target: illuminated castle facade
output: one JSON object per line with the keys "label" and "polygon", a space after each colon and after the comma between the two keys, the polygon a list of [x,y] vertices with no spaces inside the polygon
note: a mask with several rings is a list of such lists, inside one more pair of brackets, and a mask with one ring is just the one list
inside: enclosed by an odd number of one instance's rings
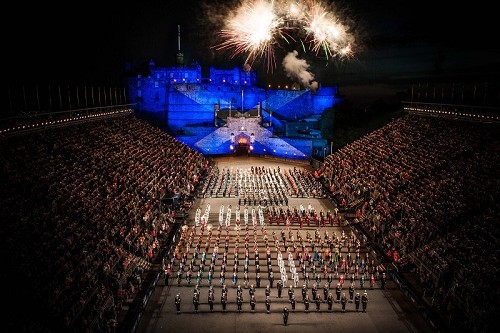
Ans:
{"label": "illuminated castle facade", "polygon": [[211,68],[209,78],[203,78],[201,65],[195,64],[188,66],[182,65],[182,61],[178,61],[178,65],[174,67],[158,67],[151,61],[149,76],[139,76],[127,79],[129,102],[136,103],[138,110],[149,114],[165,122],[166,128],[180,140],[206,154],[226,154],[236,151],[239,145],[248,148],[249,152],[295,158],[307,159],[316,152],[323,152],[327,141],[322,139],[319,130],[319,121],[322,113],[336,103],[337,87],[320,87],[315,91],[308,89],[299,89],[298,85],[288,89],[276,89],[264,88],[257,85],[257,76],[255,71],[238,68],[228,70]]}

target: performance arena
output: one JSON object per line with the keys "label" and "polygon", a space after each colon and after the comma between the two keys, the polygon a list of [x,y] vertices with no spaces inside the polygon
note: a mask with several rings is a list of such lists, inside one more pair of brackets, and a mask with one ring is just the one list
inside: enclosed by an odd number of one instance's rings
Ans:
{"label": "performance arena", "polygon": [[[319,160],[311,158],[304,160],[261,154],[206,155],[139,117],[132,106],[124,105],[25,118],[24,123],[4,122],[1,135],[1,237],[4,268],[1,275],[7,302],[3,324],[7,332],[322,332],[339,331],[362,332],[492,332],[494,315],[498,313],[496,247],[499,238],[498,121],[495,115],[425,105],[407,104],[402,116]],[[286,327],[283,319],[284,307],[289,310]],[[176,306],[177,295],[181,299],[178,312]]]}

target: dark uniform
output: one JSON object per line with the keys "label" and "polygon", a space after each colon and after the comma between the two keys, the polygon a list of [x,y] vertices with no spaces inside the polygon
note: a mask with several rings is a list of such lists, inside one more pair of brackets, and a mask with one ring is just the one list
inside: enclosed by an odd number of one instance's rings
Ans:
{"label": "dark uniform", "polygon": [[310,302],[309,297],[306,293],[306,296],[304,298],[303,303],[304,301],[305,311],[309,311],[309,306]]}
{"label": "dark uniform", "polygon": [[295,311],[296,302],[295,297],[293,294],[289,301],[291,303],[292,311]]}
{"label": "dark uniform", "polygon": [[199,293],[194,293],[193,298],[193,302],[195,309],[196,314],[198,312],[199,300]]}
{"label": "dark uniform", "polygon": [[336,288],[336,300],[338,304],[340,301],[341,294],[342,290],[342,287],[340,283],[339,282]]}
{"label": "dark uniform", "polygon": [[271,301],[269,297],[270,296],[266,296],[265,304],[266,304],[267,313],[269,314],[270,312],[270,307]]}
{"label": "dark uniform", "polygon": [[214,298],[214,294],[211,292],[209,292],[208,299],[208,301],[210,308],[211,313],[213,310]]}
{"label": "dark uniform", "polygon": [[252,284],[249,289],[249,295],[252,296],[255,294],[255,288],[253,284]]}
{"label": "dark uniform", "polygon": [[382,273],[381,282],[381,289],[385,289],[386,275],[385,273]]}
{"label": "dark uniform", "polygon": [[323,298],[326,300],[328,296],[329,292],[329,284],[327,283],[325,283],[325,285],[323,289]]}
{"label": "dark uniform", "polygon": [[255,307],[256,303],[255,295],[252,294],[250,299],[250,303],[252,311],[255,311]]}
{"label": "dark uniform", "polygon": [[226,310],[227,300],[227,294],[224,292],[222,292],[221,298],[221,302],[223,310],[224,311]]}
{"label": "dark uniform", "polygon": [[242,307],[243,299],[242,295],[238,295],[237,298],[237,302],[238,312],[241,312]]}
{"label": "dark uniform", "polygon": [[333,301],[334,303],[333,295],[330,293],[329,293],[327,298],[328,310],[330,312],[332,311]]}
{"label": "dark uniform", "polygon": [[352,283],[349,287],[349,302],[353,303],[351,302],[353,302],[354,294],[355,288],[354,290],[354,286]]}
{"label": "dark uniform", "polygon": [[347,301],[347,297],[345,293],[344,292],[341,298],[342,312],[345,312],[345,309]]}
{"label": "dark uniform", "polygon": [[287,307],[285,306],[283,311],[283,315],[284,325],[286,326],[288,321],[289,311]]}
{"label": "dark uniform", "polygon": [[175,302],[177,313],[178,314],[180,313],[181,299],[180,295],[178,293],[175,298]]}
{"label": "dark uniform", "polygon": [[361,298],[362,305],[363,309],[363,312],[367,312],[366,311],[368,301],[368,297],[366,291],[365,292]]}
{"label": "dark uniform", "polygon": [[304,300],[307,294],[307,286],[305,285],[303,285],[302,290],[302,296],[303,300]]}
{"label": "dark uniform", "polygon": [[314,299],[316,306],[316,310],[319,311],[320,311],[320,306],[322,301],[321,296],[320,294],[317,294],[315,301]]}
{"label": "dark uniform", "polygon": [[359,307],[361,299],[361,297],[359,293],[356,293],[356,295],[354,299],[354,300],[356,311],[357,312],[359,311]]}
{"label": "dark uniform", "polygon": [[290,286],[288,292],[289,300],[291,300],[294,295],[294,290],[290,284]]}
{"label": "dark uniform", "polygon": [[283,287],[283,283],[281,279],[277,281],[278,299],[279,298],[281,298]]}
{"label": "dark uniform", "polygon": [[314,301],[317,297],[317,285],[318,284],[314,283],[312,289],[312,298]]}
{"label": "dark uniform", "polygon": [[269,285],[268,284],[265,290],[265,293],[266,297],[269,297],[271,292],[271,289]]}

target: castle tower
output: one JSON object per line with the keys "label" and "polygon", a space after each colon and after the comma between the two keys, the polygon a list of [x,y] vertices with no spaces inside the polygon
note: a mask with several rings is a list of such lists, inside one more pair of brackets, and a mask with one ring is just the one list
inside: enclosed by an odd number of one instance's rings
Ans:
{"label": "castle tower", "polygon": [[184,66],[184,61],[183,54],[181,51],[180,34],[180,25],[178,25],[178,51],[176,57],[176,62],[177,66],[181,66],[180,67]]}

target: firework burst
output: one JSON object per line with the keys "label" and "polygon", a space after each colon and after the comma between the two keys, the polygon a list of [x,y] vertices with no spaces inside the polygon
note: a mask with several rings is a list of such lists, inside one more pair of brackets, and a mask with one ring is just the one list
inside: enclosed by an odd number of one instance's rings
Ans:
{"label": "firework burst", "polygon": [[275,14],[274,7],[274,2],[261,0],[244,3],[236,12],[234,16],[230,18],[226,24],[226,28],[221,30],[220,35],[225,41],[215,47],[217,50],[226,49],[233,49],[232,57],[246,53],[246,63],[253,63],[256,58],[261,57],[265,57],[268,64],[268,69],[272,69],[275,64],[274,51],[274,45],[276,42],[276,36],[282,36],[283,19]]}
{"label": "firework burst", "polygon": [[246,55],[245,62],[251,64],[258,58],[264,58],[269,72],[276,68],[275,48],[280,45],[280,40],[290,44],[297,42],[305,52],[311,51],[317,56],[322,52],[327,58],[336,57],[349,57],[353,55],[353,37],[349,32],[348,27],[342,24],[339,18],[324,5],[316,0],[303,1],[295,0],[247,0],[242,3],[226,21],[224,28],[220,30],[219,35],[223,41],[215,46],[215,50],[232,50],[232,58],[241,55]]}
{"label": "firework burst", "polygon": [[347,32],[347,28],[339,22],[339,20],[333,13],[328,11],[321,3],[313,3],[305,17],[306,24],[303,27],[306,33],[306,40],[313,52],[318,55],[320,51],[323,51],[326,57],[341,56],[347,56],[352,54],[352,48],[349,42],[349,36]]}

